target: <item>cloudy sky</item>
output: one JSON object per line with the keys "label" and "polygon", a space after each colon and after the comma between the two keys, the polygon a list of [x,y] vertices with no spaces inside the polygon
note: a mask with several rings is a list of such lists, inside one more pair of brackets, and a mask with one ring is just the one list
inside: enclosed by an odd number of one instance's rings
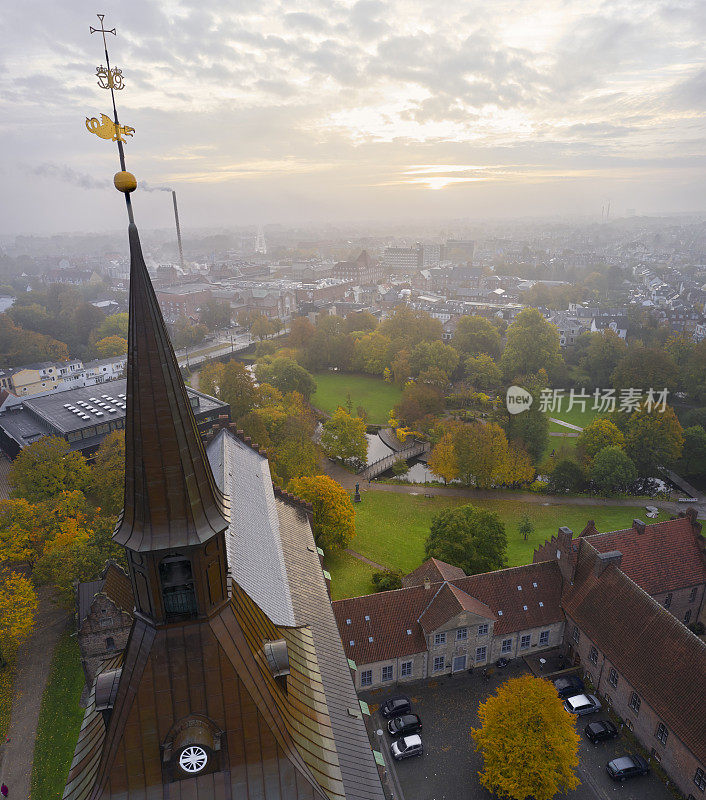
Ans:
{"label": "cloudy sky", "polygon": [[[608,198],[617,214],[634,207],[638,213],[706,211],[706,54],[706,2],[700,0],[340,0],[109,0],[97,5],[118,35],[108,37],[112,64],[123,69],[126,88],[117,94],[121,121],[137,129],[126,145],[128,167],[142,182],[176,187],[185,226],[207,226],[278,222],[420,219],[568,214],[597,215]],[[116,167],[115,145],[88,134],[84,119],[109,111],[109,94],[97,85],[94,70],[103,60],[101,36],[89,34],[97,6],[84,0],[26,0],[1,4],[0,133],[5,174],[0,234],[89,230],[121,225],[118,193],[107,187]],[[142,225],[169,225],[169,195],[154,191],[134,197]]]}

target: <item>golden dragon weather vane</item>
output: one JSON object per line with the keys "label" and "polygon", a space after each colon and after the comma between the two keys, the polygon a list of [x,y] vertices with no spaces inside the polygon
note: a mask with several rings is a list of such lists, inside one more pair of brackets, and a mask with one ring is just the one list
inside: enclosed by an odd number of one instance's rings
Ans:
{"label": "golden dragon weather vane", "polygon": [[132,174],[126,171],[123,145],[126,140],[122,137],[134,135],[134,128],[120,125],[118,115],[115,97],[115,92],[124,88],[124,81],[121,68],[111,68],[107,48],[106,33],[116,36],[116,28],[106,29],[104,25],[104,14],[97,14],[100,24],[100,28],[90,27],[90,34],[100,32],[103,38],[105,61],[106,66],[97,66],[96,71],[99,87],[110,90],[113,109],[113,119],[103,113],[100,120],[96,117],[90,118],[86,117],[86,127],[88,131],[104,139],[115,141],[117,145],[121,171],[115,175],[114,180],[116,188],[125,193],[129,222],[134,222],[133,217],[130,194],[137,186],[136,180]]}

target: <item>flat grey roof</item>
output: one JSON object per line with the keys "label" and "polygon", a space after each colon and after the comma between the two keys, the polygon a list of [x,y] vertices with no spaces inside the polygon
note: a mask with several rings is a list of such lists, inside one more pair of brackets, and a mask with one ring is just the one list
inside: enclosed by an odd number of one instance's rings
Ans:
{"label": "flat grey roof", "polygon": [[[42,436],[51,434],[63,436],[69,433],[116,420],[124,420],[126,415],[126,380],[125,378],[40,396],[23,398],[21,406],[0,412],[0,427],[23,448]],[[198,407],[194,407],[195,414],[200,415],[225,408],[227,404],[187,387],[190,398],[198,398]],[[93,443],[86,439],[71,443],[83,449]],[[102,439],[102,435],[97,435],[97,443]]]}

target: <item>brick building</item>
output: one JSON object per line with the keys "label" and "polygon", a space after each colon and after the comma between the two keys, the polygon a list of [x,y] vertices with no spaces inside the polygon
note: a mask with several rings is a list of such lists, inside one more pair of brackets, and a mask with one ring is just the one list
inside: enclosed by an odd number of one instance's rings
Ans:
{"label": "brick building", "polygon": [[[632,528],[600,534],[591,519],[581,534],[599,553],[621,552],[620,569],[631,579],[684,624],[695,622],[700,615],[706,593],[706,545],[694,510],[690,509],[675,519],[649,525],[635,519]],[[579,542],[568,528],[560,528],[559,534],[534,551],[534,562],[558,559],[567,579],[574,568]]]}
{"label": "brick building", "polygon": [[335,265],[332,272],[333,277],[358,284],[369,284],[378,283],[382,278],[384,273],[382,267],[378,261],[370,257],[366,250],[363,250],[355,260],[338,262]]}
{"label": "brick building", "polygon": [[87,686],[91,686],[105,659],[117,655],[125,649],[133,620],[132,614],[134,603],[133,593],[128,575],[113,561],[108,561],[100,579],[79,584],[76,593],[77,617],[77,639]]}
{"label": "brick building", "polygon": [[402,589],[333,602],[333,606],[346,653],[357,665],[356,684],[359,689],[447,674],[493,663],[503,656],[510,658],[560,645],[563,629],[563,616],[560,609],[561,573],[554,561],[477,575],[457,577],[457,568],[434,559],[407,576]]}
{"label": "brick building", "polygon": [[346,653],[356,666],[356,686],[359,690],[439,676],[559,646],[571,663],[580,666],[606,704],[618,715],[689,800],[705,796],[706,775],[706,644],[683,624],[697,619],[703,606],[706,583],[706,543],[693,508],[674,519],[649,526],[637,519],[630,529],[600,534],[591,521],[578,538],[566,527],[534,552],[534,564],[466,577],[459,568],[431,558],[403,579],[402,589],[332,603]]}

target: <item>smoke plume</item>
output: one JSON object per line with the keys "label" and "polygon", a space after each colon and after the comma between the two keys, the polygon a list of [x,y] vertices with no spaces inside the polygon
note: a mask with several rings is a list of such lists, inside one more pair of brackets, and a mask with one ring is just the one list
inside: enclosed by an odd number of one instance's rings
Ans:
{"label": "smoke plume", "polygon": [[[108,179],[97,179],[88,174],[79,172],[66,165],[62,165],[51,162],[46,162],[38,165],[24,165],[25,170],[32,174],[42,177],[59,180],[84,189],[104,189],[112,186],[112,181]],[[160,185],[153,185],[145,181],[138,180],[138,190],[150,192],[172,192],[171,187]]]}

